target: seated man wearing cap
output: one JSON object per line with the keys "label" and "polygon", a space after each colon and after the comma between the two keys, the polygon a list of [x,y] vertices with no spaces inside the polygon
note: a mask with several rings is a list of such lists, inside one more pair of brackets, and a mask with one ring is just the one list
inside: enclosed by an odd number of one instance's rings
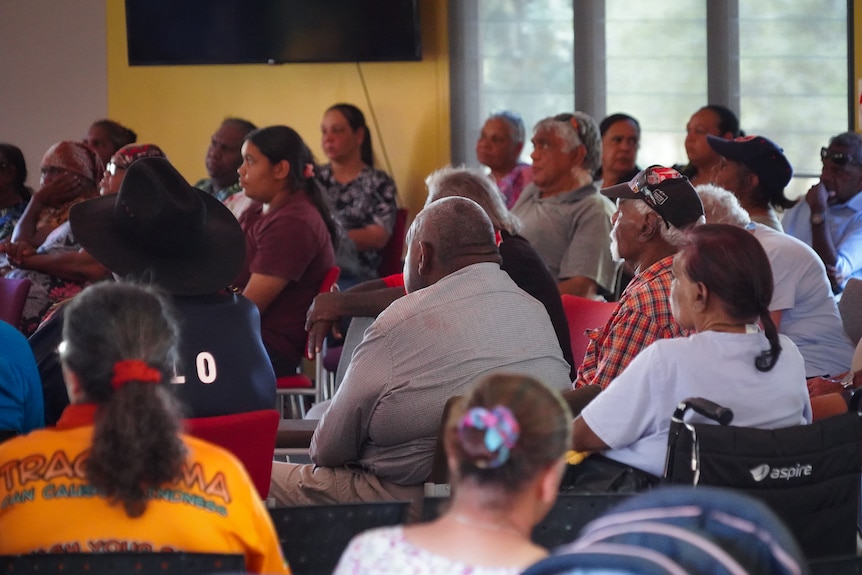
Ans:
{"label": "seated man wearing cap", "polygon": [[849,277],[862,278],[862,197],[859,193],[862,189],[862,135],[852,132],[845,132],[832,138],[827,148],[821,148],[822,171],[819,182],[810,188],[802,201],[784,215],[783,224],[786,232],[811,246],[824,262],[834,293],[841,293]]}
{"label": "seated man wearing cap", "polygon": [[526,187],[511,211],[522,223],[521,234],[544,259],[561,293],[591,298],[600,295],[613,295],[616,269],[609,250],[610,217],[613,212],[613,204],[600,194],[594,175],[602,164],[602,145],[596,120],[584,113],[562,114],[541,120],[534,128],[532,162],[533,182]]}
{"label": "seated man wearing cap", "polygon": [[[118,194],[99,197],[76,205],[70,213],[72,232],[88,253],[117,276],[156,284],[170,294],[180,320],[180,351],[172,387],[185,406],[187,417],[205,417],[273,408],[275,404],[275,377],[261,340],[259,312],[253,303],[226,288],[239,272],[245,257],[245,242],[238,222],[228,209],[213,197],[189,185],[169,162],[162,158],[142,158],[129,166]],[[43,382],[46,424],[53,425],[68,402],[56,350],[62,339],[62,311],[61,307],[56,314],[43,324],[30,340]]]}
{"label": "seated man wearing cap", "polygon": [[746,136],[729,140],[707,134],[706,139],[710,147],[721,156],[718,166],[711,178],[713,183],[733,193],[750,216],[751,220],[782,232],[783,229],[774,209],[786,210],[794,206],[796,202],[787,198],[783,193],[792,176],[792,168],[782,149],[769,139],[761,136]]}
{"label": "seated man wearing cap", "polygon": [[638,174],[632,181],[605,188],[602,193],[618,202],[611,233],[611,248],[615,259],[623,259],[634,272],[634,277],[623,293],[618,305],[605,326],[590,333],[590,342],[573,388],[594,384],[607,387],[643,348],[659,339],[679,337],[687,335],[672,316],[669,299],[672,276],[671,269],[674,255],[683,241],[683,230],[704,221],[702,204],[690,182],[675,170],[652,165]]}

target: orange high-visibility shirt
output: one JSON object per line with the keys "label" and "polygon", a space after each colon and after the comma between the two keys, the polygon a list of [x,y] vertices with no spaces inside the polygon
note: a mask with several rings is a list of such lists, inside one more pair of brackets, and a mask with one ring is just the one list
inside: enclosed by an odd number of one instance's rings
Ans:
{"label": "orange high-visibility shirt", "polygon": [[56,427],[36,431],[0,444],[0,554],[19,554],[35,552],[64,552],[173,551],[244,554],[249,572],[289,573],[270,517],[245,469],[233,455],[219,447],[189,436],[181,436],[189,452],[180,481],[153,490],[144,514],[137,518],[128,518],[121,503],[111,504],[85,480],[84,467],[92,441],[95,404],[67,406]]}

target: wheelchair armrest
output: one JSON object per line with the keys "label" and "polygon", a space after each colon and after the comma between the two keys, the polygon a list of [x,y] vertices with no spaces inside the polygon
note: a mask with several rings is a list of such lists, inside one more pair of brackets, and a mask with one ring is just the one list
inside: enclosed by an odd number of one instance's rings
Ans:
{"label": "wheelchair armrest", "polygon": [[862,387],[861,387],[854,390],[848,403],[848,411],[858,413],[856,414],[860,413],[860,403],[862,403]]}
{"label": "wheelchair armrest", "polygon": [[734,416],[732,410],[704,398],[696,397],[684,399],[677,407],[673,415],[673,420],[682,422],[685,412],[690,408],[701,415],[717,422],[721,425],[726,425],[730,424]]}

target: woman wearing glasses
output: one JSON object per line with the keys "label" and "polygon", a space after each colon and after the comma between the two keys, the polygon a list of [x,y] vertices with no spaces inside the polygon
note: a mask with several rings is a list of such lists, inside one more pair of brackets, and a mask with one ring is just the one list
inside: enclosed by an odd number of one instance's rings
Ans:
{"label": "woman wearing glasses", "polygon": [[[83,251],[72,233],[68,221],[64,221],[52,231],[37,248],[25,241],[7,243],[1,248],[7,253],[10,264],[16,269],[8,273],[7,277],[30,279],[32,283],[20,328],[27,336],[35,330],[51,306],[80,292],[86,282],[99,280],[109,276],[108,270]],[[166,157],[158,146],[147,144],[129,144],[116,152],[111,158],[98,187],[100,195],[116,194],[129,165],[138,159],[145,157]],[[97,163],[101,169],[101,160]]]}
{"label": "woman wearing glasses", "polygon": [[840,293],[850,277],[862,278],[862,198],[859,194],[862,189],[862,135],[852,132],[845,132],[832,138],[827,148],[821,149],[822,170],[819,182],[813,186],[799,203],[785,214],[782,223],[787,233],[801,240],[813,248],[824,262],[834,293]]}

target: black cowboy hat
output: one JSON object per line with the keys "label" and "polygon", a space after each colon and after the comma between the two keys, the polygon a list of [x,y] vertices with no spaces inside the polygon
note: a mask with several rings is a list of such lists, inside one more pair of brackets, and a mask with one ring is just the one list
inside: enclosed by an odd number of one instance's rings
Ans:
{"label": "black cowboy hat", "polygon": [[162,158],[143,158],[130,165],[118,193],[81,202],[71,208],[69,218],[74,236],[89,254],[115,274],[151,282],[176,295],[196,295],[212,293],[229,285],[239,273],[245,258],[245,239],[240,226],[230,210],[213,197],[191,186],[167,160]]}

